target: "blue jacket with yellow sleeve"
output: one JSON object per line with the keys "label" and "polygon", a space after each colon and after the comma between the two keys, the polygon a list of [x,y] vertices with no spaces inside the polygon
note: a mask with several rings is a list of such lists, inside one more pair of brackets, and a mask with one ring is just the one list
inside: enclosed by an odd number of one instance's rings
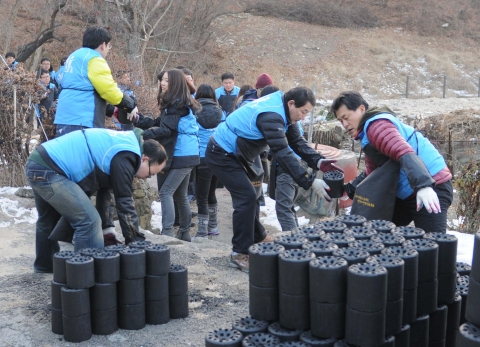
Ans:
{"label": "blue jacket with yellow sleeve", "polygon": [[110,69],[106,61],[99,52],[89,48],[84,47],[77,50],[70,55],[66,61],[61,84],[62,93],[60,94],[54,124],[73,125],[83,126],[89,128],[104,128],[106,106],[107,102],[113,105],[124,108],[129,112],[136,106],[134,100],[120,90],[114,80]]}

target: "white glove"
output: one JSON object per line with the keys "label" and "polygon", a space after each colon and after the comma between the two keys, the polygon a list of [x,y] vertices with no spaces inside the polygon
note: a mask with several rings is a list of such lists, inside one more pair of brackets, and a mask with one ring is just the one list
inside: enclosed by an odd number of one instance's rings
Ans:
{"label": "white glove", "polygon": [[127,113],[127,119],[130,121],[136,122],[134,121],[138,119],[138,110],[136,106],[130,113]]}
{"label": "white glove", "polygon": [[328,200],[329,202],[331,199],[326,191],[331,189],[329,187],[322,179],[321,179],[315,179],[312,185],[312,190],[320,197],[322,197]]}
{"label": "white glove", "polygon": [[426,187],[418,190],[416,195],[417,207],[417,212],[422,208],[422,204],[427,209],[428,213],[432,212],[437,213],[441,212],[441,209],[438,197],[435,191],[430,187]]}
{"label": "white glove", "polygon": [[119,239],[114,227],[108,227],[110,228],[103,229],[104,245],[105,246],[119,244],[123,244],[123,242]]}

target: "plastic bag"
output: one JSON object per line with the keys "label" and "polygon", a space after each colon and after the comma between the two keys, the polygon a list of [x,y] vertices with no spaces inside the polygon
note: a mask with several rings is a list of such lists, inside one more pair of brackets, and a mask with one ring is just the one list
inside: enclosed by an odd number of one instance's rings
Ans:
{"label": "plastic bag", "polygon": [[[322,217],[331,217],[335,215],[336,202],[335,198],[330,200],[332,201],[328,201],[324,198],[319,197],[311,188],[307,190],[299,187],[299,192],[295,203],[301,208],[305,211],[313,216]],[[319,171],[316,175],[317,178],[320,178],[324,175]],[[309,168],[310,173],[312,169]]]}

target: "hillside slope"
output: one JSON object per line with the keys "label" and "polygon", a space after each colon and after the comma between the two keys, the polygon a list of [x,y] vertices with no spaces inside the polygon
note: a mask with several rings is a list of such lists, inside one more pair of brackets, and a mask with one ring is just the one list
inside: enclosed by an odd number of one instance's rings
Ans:
{"label": "hillside slope", "polygon": [[299,84],[316,87],[319,94],[326,98],[330,98],[342,89],[356,89],[370,95],[385,98],[398,97],[405,94],[407,76],[409,76],[409,89],[410,97],[442,97],[443,91],[444,74],[447,76],[446,96],[477,96],[480,69],[477,54],[480,44],[470,38],[423,36],[416,35],[402,28],[394,27],[355,29],[332,28],[274,18],[244,14],[220,18],[216,22],[218,64],[215,73],[220,75],[223,70],[234,72],[238,77],[240,85],[245,82],[254,83],[258,73],[267,72],[273,76],[276,84],[284,89]]}
{"label": "hillside slope", "polygon": [[[405,95],[407,76],[410,98],[441,97],[446,75],[446,96],[478,96],[480,65],[477,56],[480,46],[479,34],[480,0],[460,0],[453,2],[446,0],[370,0],[361,3],[377,20],[378,27],[352,29],[320,26],[301,22],[244,13],[223,16],[214,21],[212,28],[212,40],[202,53],[195,55],[197,62],[190,66],[195,73],[196,83],[210,83],[217,87],[220,83],[219,76],[226,71],[232,71],[237,77],[237,85],[248,83],[253,84],[260,73],[267,72],[274,77],[275,83],[284,90],[300,84],[315,88],[320,98],[330,99],[342,89],[356,89],[369,96],[380,98],[400,97]],[[51,58],[54,68],[58,68],[58,61],[81,45],[81,37],[85,27],[95,21],[94,0],[79,0],[71,3],[58,16],[59,27],[56,36],[63,38],[63,42],[55,40],[44,45],[41,55]],[[15,0],[2,0],[2,5],[5,10],[0,12],[0,19],[3,23],[2,32],[13,30],[12,40],[9,50],[32,40],[38,33],[41,20],[40,15],[43,2],[24,2],[12,27],[5,27]],[[117,63],[125,56],[122,50],[125,34],[116,31],[114,35],[115,48],[107,58],[113,71],[123,69],[125,62]],[[169,59],[167,67],[183,65],[193,56],[174,55]],[[343,0],[337,4],[346,8],[353,7],[359,1]],[[6,48],[3,36],[0,40],[0,49]],[[152,59],[148,57],[146,64],[151,63]]]}

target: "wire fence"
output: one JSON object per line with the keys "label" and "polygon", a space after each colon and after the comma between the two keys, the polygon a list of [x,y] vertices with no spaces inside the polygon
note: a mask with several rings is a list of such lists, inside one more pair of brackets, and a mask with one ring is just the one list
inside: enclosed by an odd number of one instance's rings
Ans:
{"label": "wire fence", "polygon": [[450,97],[467,98],[480,98],[480,77],[476,78],[472,76],[463,77],[442,75],[438,75],[427,79],[415,76],[405,76],[405,83],[403,86],[399,85],[397,87],[397,92],[393,94],[398,98],[427,98],[431,97],[444,98]]}

